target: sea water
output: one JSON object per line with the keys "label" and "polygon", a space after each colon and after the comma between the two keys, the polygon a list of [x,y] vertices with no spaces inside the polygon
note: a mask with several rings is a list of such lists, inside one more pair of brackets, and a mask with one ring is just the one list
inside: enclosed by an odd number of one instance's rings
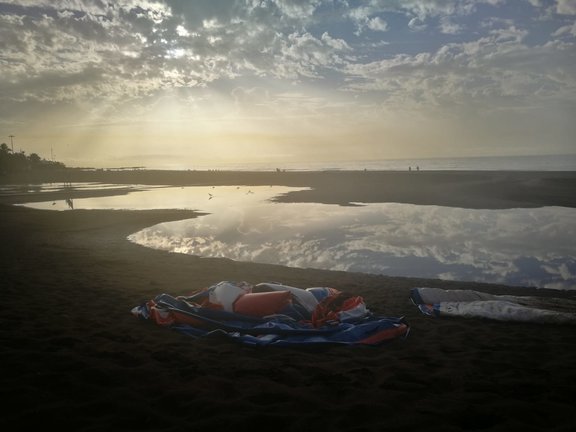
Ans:
{"label": "sea water", "polygon": [[466,157],[452,158],[433,158],[393,159],[374,159],[331,162],[310,161],[306,162],[279,162],[275,164],[270,162],[226,164],[193,167],[199,169],[217,169],[235,171],[271,171],[275,170],[300,171],[360,171],[364,170],[381,171],[400,171],[421,169],[429,171],[446,170],[514,171],[576,171],[576,154],[569,154],[565,155],[540,155],[506,156]]}

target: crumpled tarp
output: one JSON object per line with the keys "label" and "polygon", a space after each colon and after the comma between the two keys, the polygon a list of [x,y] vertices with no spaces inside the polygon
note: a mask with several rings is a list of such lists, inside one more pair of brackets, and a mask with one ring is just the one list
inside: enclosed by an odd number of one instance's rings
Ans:
{"label": "crumpled tarp", "polygon": [[[174,296],[164,293],[132,309],[132,314],[142,319],[150,320],[159,325],[168,327],[195,338],[221,335],[246,345],[262,346],[267,345],[281,346],[322,345],[332,344],[343,345],[379,345],[394,339],[407,337],[409,330],[409,326],[403,317],[386,317],[373,314],[357,297],[353,309],[363,313],[351,313],[347,311],[326,315],[331,319],[317,320],[311,318],[320,311],[325,312],[329,300],[342,295],[339,291],[331,288],[312,288],[307,290],[275,284],[260,284],[253,287],[243,282],[239,283],[224,281],[188,296]],[[255,287],[264,290],[287,291],[291,293],[290,307],[268,316],[248,316],[234,312],[233,307],[236,298],[252,292]],[[318,297],[320,292],[327,297],[314,299],[312,293]]]}

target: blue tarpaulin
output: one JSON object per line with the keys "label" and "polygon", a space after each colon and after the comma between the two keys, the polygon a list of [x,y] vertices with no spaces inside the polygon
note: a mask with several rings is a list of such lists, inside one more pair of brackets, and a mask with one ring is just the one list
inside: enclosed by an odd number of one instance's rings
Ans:
{"label": "blue tarpaulin", "polygon": [[177,297],[167,294],[160,294],[153,299],[132,309],[133,314],[143,319],[150,320],[196,338],[214,335],[224,335],[235,341],[248,345],[260,346],[264,345],[285,346],[339,344],[344,345],[378,345],[397,338],[406,337],[409,331],[409,326],[403,317],[385,317],[376,315],[367,310],[363,315],[346,321],[334,320],[317,325],[310,320],[302,317],[305,313],[302,308],[294,308],[299,304],[296,296],[288,313],[278,313],[263,317],[248,316],[231,311],[206,307],[194,302],[203,297],[206,298],[211,290],[207,290],[194,296],[184,297]]}

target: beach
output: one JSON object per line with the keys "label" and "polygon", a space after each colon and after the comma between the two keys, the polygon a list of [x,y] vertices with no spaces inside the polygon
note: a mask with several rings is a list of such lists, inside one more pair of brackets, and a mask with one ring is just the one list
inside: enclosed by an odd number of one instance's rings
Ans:
{"label": "beach", "polygon": [[[192,210],[111,211],[107,210],[42,211],[10,205],[18,202],[64,199],[65,193],[56,192],[46,195],[22,193],[0,199],[0,262],[3,294],[0,345],[2,409],[3,424],[13,430],[52,429],[98,431],[110,430],[207,431],[223,429],[289,431],[324,429],[340,431],[424,430],[567,431],[575,427],[576,333],[573,326],[509,323],[475,319],[436,319],[422,315],[408,298],[413,287],[477,290],[495,294],[532,295],[576,299],[576,293],[467,282],[405,278],[277,266],[174,254],[141,247],[126,240],[127,235],[157,223],[199,216]],[[363,296],[370,310],[389,317],[404,317],[411,327],[409,336],[377,347],[308,347],[304,348],[246,347],[219,336],[197,340],[131,316],[130,309],[161,293],[183,295],[222,281],[277,282],[301,288],[326,286]],[[287,202],[314,202],[350,205],[356,202],[395,202],[477,208],[505,208],[551,206],[576,207],[576,172],[487,172],[213,172],[77,171],[56,174],[50,181],[162,185],[281,185],[311,188],[278,198]],[[80,192],[72,198],[96,192]]]}

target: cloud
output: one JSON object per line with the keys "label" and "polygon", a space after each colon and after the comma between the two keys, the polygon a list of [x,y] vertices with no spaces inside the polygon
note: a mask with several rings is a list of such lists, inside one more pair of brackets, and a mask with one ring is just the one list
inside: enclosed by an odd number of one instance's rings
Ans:
{"label": "cloud", "polygon": [[[146,38],[143,32],[152,33],[159,17],[169,17],[169,10],[156,3],[143,2],[138,9],[124,9],[127,3],[122,3],[116,8],[107,8],[96,2],[67,1],[57,3],[58,9],[52,8],[53,3],[36,3],[35,7],[17,9],[17,13],[1,16],[3,39],[3,56],[6,60],[1,84],[12,89],[26,87],[26,92],[20,96],[44,100],[52,98],[58,100],[68,97],[72,99],[78,96],[79,85],[83,84],[85,95],[101,96],[109,90],[116,92],[137,87],[129,84],[135,75],[143,70],[133,64],[142,51],[143,42]],[[157,8],[148,10],[141,9],[146,5]],[[160,76],[149,78],[149,84]],[[38,13],[36,7],[45,8]],[[56,74],[62,78],[56,79]]]}
{"label": "cloud", "polygon": [[423,20],[417,17],[414,17],[409,21],[408,26],[411,29],[415,31],[420,31],[426,29],[427,26]]}
{"label": "cloud", "polygon": [[326,32],[322,34],[321,38],[317,38],[309,33],[301,33],[295,32],[280,40],[280,51],[274,54],[278,61],[272,71],[276,77],[296,79],[300,77],[317,78],[321,76],[319,73],[324,68],[331,68],[346,63],[341,54],[342,51],[347,51],[350,49],[346,42],[340,39],[336,39],[332,37]]}
{"label": "cloud", "polygon": [[399,54],[389,59],[363,64],[348,64],[347,70],[351,78],[348,88],[362,91],[381,91],[383,97],[396,103],[410,98],[423,104],[438,106],[450,103],[487,101],[493,98],[516,97],[518,105],[524,105],[528,100],[532,103],[541,98],[566,97],[576,103],[576,79],[570,71],[576,66],[575,43],[549,42],[542,45],[528,46],[523,41],[528,33],[515,28],[492,30],[488,36],[471,42],[445,44],[435,52],[411,55]]}
{"label": "cloud", "polygon": [[557,29],[557,30],[551,35],[555,37],[568,36],[576,36],[576,22],[575,22],[571,25],[569,25],[563,26]]}
{"label": "cloud", "polygon": [[[62,2],[26,1],[18,3],[17,13],[0,15],[3,55],[5,62],[4,84],[15,90],[34,78],[34,84],[43,90],[41,95],[30,86],[25,97],[45,100],[49,98],[60,99],[69,94],[72,100],[76,94],[65,89],[69,86],[64,78],[56,86],[51,75],[59,73],[63,76],[86,73],[86,94],[102,97],[144,96],[155,90],[183,86],[202,86],[219,79],[232,79],[241,75],[270,76],[291,79],[320,77],[320,70],[343,63],[342,52],[351,50],[346,41],[324,32],[318,37],[296,28],[290,20],[309,17],[320,2],[271,2],[240,8],[237,2],[220,1],[196,3],[173,1],[166,3],[150,1],[124,1],[114,4],[70,0]],[[100,82],[89,83],[94,68],[101,70]]]}
{"label": "cloud", "polygon": [[[326,71],[350,72],[357,77],[380,63],[384,71],[392,67],[398,71],[427,58],[399,54],[393,60],[373,61],[371,66],[359,65],[351,42],[341,37],[334,37],[327,30],[317,33],[304,29],[303,25],[315,26],[315,12],[328,4],[319,0],[310,2],[266,1],[259,2],[217,1],[192,3],[179,0],[171,0],[166,2],[126,0],[112,4],[75,0],[53,2],[28,0],[13,3],[18,6],[18,13],[2,15],[1,39],[6,68],[3,80],[12,96],[25,84],[29,85],[27,92],[19,97],[41,99],[75,97],[77,93],[67,91],[66,79],[56,83],[52,75],[75,76],[68,86],[79,86],[79,75],[86,73],[84,94],[110,98],[145,96],[156,90],[177,87],[201,87],[221,79],[234,79],[241,76],[270,77],[290,80],[323,78]],[[379,15],[386,12],[400,12],[409,18],[408,27],[419,32],[429,28],[428,18],[437,16],[440,32],[457,35],[464,27],[455,21],[456,17],[471,14],[481,2],[448,0],[444,1],[379,1],[373,0],[360,7],[346,9],[349,17],[356,25],[374,32],[389,31],[388,23]],[[512,27],[492,31],[493,43],[520,42],[527,33]],[[384,82],[380,79],[364,75],[363,88],[381,87]],[[565,13],[570,11],[571,2],[558,2],[557,8]],[[572,34],[573,30],[566,25],[555,32],[557,36]],[[441,55],[439,50],[439,57],[429,56],[431,68],[437,68]],[[467,54],[463,51],[454,62],[462,68]],[[334,5],[332,20],[343,10]],[[457,47],[451,44],[450,51],[458,51]],[[35,87],[42,88],[42,93],[35,93]],[[358,83],[347,86],[359,88]],[[465,49],[474,48],[471,42]],[[371,46],[383,46],[375,42]]]}
{"label": "cloud", "polygon": [[273,2],[283,14],[285,14],[291,18],[300,19],[304,19],[308,18],[312,16],[315,10],[322,2],[321,0],[275,0]]}
{"label": "cloud", "polygon": [[388,26],[386,22],[379,17],[375,17],[373,18],[368,20],[367,22],[367,26],[370,30],[384,32],[388,30]]}
{"label": "cloud", "polygon": [[557,0],[556,11],[559,14],[572,15],[576,15],[576,1],[574,0]]}
{"label": "cloud", "polygon": [[350,16],[358,20],[364,20],[371,16],[382,13],[391,12],[403,13],[413,17],[417,17],[422,20],[430,17],[447,16],[462,16],[469,15],[475,11],[479,5],[488,4],[494,6],[504,2],[504,0],[370,0],[361,6],[350,10]]}
{"label": "cloud", "polygon": [[445,34],[457,34],[463,31],[463,26],[459,24],[454,23],[450,17],[445,16],[440,18],[440,31]]}
{"label": "cloud", "polygon": [[[576,31],[571,18],[576,7],[574,1],[524,1],[521,15],[511,2],[500,0],[373,0],[353,3],[343,0],[290,1],[286,0],[121,0],[117,2],[78,0],[12,0],[0,3],[0,113],[5,121],[19,122],[30,113],[67,105],[66,115],[81,105],[100,126],[124,120],[138,123],[160,106],[157,100],[180,106],[187,115],[204,118],[254,118],[279,119],[265,127],[268,132],[277,127],[275,137],[286,131],[290,119],[314,119],[306,130],[318,137],[328,124],[332,134],[337,129],[341,136],[357,136],[359,131],[375,131],[372,135],[362,132],[366,139],[376,143],[378,134],[395,137],[390,131],[399,115],[429,124],[437,120],[497,112],[509,114],[541,109],[541,118],[552,115],[561,120],[574,110],[576,92],[574,80]],[[218,127],[196,122],[197,127],[215,131]],[[571,123],[564,125],[565,134],[572,133]],[[553,121],[560,131],[562,122]]]}

